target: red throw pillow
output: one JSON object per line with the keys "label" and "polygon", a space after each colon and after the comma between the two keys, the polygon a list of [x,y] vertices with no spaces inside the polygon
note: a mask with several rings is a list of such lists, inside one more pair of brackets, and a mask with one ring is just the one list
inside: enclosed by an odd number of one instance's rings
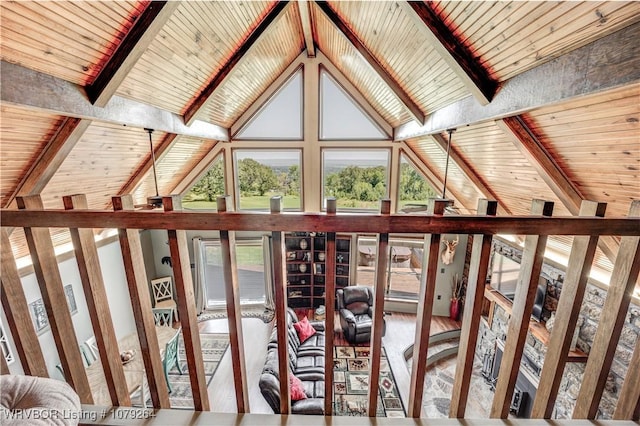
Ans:
{"label": "red throw pillow", "polygon": [[300,342],[302,343],[312,336],[317,332],[313,327],[308,321],[306,315],[303,319],[293,324],[295,328],[299,338]]}
{"label": "red throw pillow", "polygon": [[304,399],[307,399],[306,393],[305,393],[303,384],[300,379],[295,376],[290,372],[290,392],[292,401],[296,401]]}

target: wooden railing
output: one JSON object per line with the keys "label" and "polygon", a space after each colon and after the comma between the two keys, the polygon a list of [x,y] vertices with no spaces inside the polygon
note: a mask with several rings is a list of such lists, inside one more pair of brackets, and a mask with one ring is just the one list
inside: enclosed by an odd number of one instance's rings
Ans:
{"label": "wooden railing", "polygon": [[[380,215],[339,215],[331,203],[326,214],[280,213],[277,201],[272,203],[272,213],[239,213],[226,211],[227,199],[218,199],[218,213],[182,212],[178,197],[164,197],[164,212],[134,211],[131,196],[113,197],[114,212],[87,210],[84,196],[64,197],[65,210],[44,210],[39,196],[18,197],[20,211],[1,210],[2,240],[2,302],[25,374],[44,376],[48,375],[34,328],[29,326],[30,317],[8,238],[11,227],[24,227],[36,275],[66,378],[86,405],[93,403],[69,311],[54,307],[67,305],[49,231],[49,227],[70,228],[87,304],[114,407],[130,405],[111,317],[108,310],[92,229],[118,228],[120,245],[153,406],[157,408],[169,408],[168,388],[163,376],[142,257],[139,229],[167,229],[188,368],[196,411],[211,411],[203,369],[185,230],[220,230],[237,407],[238,413],[249,413],[233,234],[237,231],[267,231],[273,234],[273,261],[278,334],[280,377],[288,377],[285,323],[286,294],[283,254],[283,232],[297,230],[327,233],[327,273],[335,269],[335,232],[377,233],[377,253],[387,252],[389,234],[424,233],[427,271],[420,285],[408,407],[409,417],[420,417],[441,233],[453,233],[474,235],[450,417],[464,418],[492,241],[495,233],[526,235],[518,286],[514,301],[490,417],[506,419],[523,350],[548,235],[575,235],[556,317],[533,408],[533,418],[549,418],[554,405],[599,236],[620,236],[620,244],[599,326],[590,352],[573,417],[594,419],[640,269],[640,201],[633,202],[627,218],[604,218],[604,204],[584,201],[579,217],[551,217],[552,203],[534,200],[530,216],[495,217],[497,202],[480,200],[477,216],[444,216],[446,200],[434,200],[427,215],[389,215],[389,200],[383,201]],[[621,390],[614,417],[618,419],[637,419],[640,396],[640,344],[636,344],[629,370]],[[369,416],[375,416],[382,341],[383,311],[375,308],[371,342]],[[376,307],[383,306],[387,256],[377,256],[375,285]],[[332,415],[332,370],[325,369],[325,415]],[[327,327],[333,327],[334,304],[326,303]],[[326,355],[333,354],[333,333],[326,333]],[[290,412],[290,398],[281,398],[281,413]],[[280,380],[281,395],[289,395],[289,380]],[[334,294],[334,283],[328,278],[326,294]]]}

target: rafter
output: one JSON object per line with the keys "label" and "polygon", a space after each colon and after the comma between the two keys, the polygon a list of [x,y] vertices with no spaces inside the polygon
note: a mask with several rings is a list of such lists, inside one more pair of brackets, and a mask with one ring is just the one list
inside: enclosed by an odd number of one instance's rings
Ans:
{"label": "rafter", "polygon": [[[527,159],[530,164],[572,215],[579,215],[580,207],[585,198],[580,192],[562,169],[554,160],[551,154],[547,151],[531,129],[526,124],[519,115],[496,121],[497,126],[506,134],[516,147]],[[599,240],[598,246],[613,263],[618,249],[618,242],[612,237],[603,236]]]}
{"label": "rafter", "polygon": [[92,84],[86,87],[87,93],[92,103],[99,107],[103,107],[115,93],[122,82],[156,36],[181,3],[170,1],[152,1],[138,18]]}
{"label": "rafter", "polygon": [[257,42],[262,35],[272,23],[276,21],[285,11],[289,1],[281,1],[275,3],[272,8],[241,45],[237,49],[225,64],[219,70],[190,106],[187,109],[184,115],[184,121],[188,126],[192,123],[199,112],[204,108],[215,91],[223,82],[235,67]]}
{"label": "rafter", "polygon": [[62,164],[65,159],[82,136],[91,123],[91,121],[74,118],[66,118],[62,123],[54,136],[47,144],[22,180],[16,187],[14,191],[7,201],[5,208],[12,204],[16,196],[24,196],[37,194],[41,192],[46,186]]}
{"label": "rafter", "polygon": [[456,37],[438,15],[431,2],[413,1],[402,1],[397,3],[412,17],[434,48],[480,104],[486,105],[493,99],[498,87],[498,82],[491,77],[486,69],[474,59],[472,52],[463,44]]}
{"label": "rafter", "polygon": [[315,31],[315,27],[311,13],[311,7],[308,0],[297,0],[297,5],[299,13],[306,47],[307,57],[312,58],[316,56],[315,41],[317,37],[314,37]]}
{"label": "rafter", "polygon": [[333,24],[347,39],[356,49],[370,66],[387,85],[416,121],[421,125],[425,122],[425,115],[420,108],[403,89],[400,85],[388,72],[378,60],[369,50],[361,39],[357,35],[335,11],[324,1],[315,1],[318,6]]}
{"label": "rafter", "polygon": [[55,114],[141,128],[147,127],[166,132],[216,140],[229,140],[229,130],[214,124],[197,121],[186,127],[181,116],[159,108],[117,96],[113,96],[103,108],[90,104],[84,88],[70,82],[17,65],[1,61],[0,86],[1,101],[6,104],[19,106],[27,109],[44,111]]}
{"label": "rafter", "polygon": [[[452,145],[449,150],[450,159],[475,187],[478,192],[488,199],[492,199],[498,201],[498,209],[503,210],[500,212],[508,215],[512,214],[505,204],[500,198],[489,186],[480,175],[477,174],[473,168],[460,154],[457,149]],[[448,142],[440,133],[431,136],[446,154]]]}
{"label": "rafter", "polygon": [[514,77],[504,83],[490,104],[485,106],[479,105],[473,97],[468,97],[435,111],[427,117],[423,126],[412,123],[406,123],[395,128],[395,140],[402,140],[424,135],[442,132],[449,128],[456,128],[479,122],[498,119],[522,113],[530,110],[584,96],[594,94],[640,81],[640,51],[637,47],[637,41],[640,36],[640,23],[636,23]]}

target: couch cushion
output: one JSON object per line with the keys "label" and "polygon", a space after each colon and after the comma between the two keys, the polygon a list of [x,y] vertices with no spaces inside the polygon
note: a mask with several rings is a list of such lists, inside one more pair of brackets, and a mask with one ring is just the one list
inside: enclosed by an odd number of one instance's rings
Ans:
{"label": "couch cushion", "polygon": [[309,338],[315,334],[316,332],[315,328],[313,328],[306,317],[298,322],[293,324],[293,326],[297,332],[300,342],[303,343]]}
{"label": "couch cushion", "polygon": [[324,398],[324,380],[318,380],[316,381],[302,381],[301,383],[303,384],[305,392],[308,397],[319,398]]}
{"label": "couch cushion", "polygon": [[369,310],[369,306],[368,302],[360,301],[356,301],[346,305],[346,309],[350,311],[355,315],[358,315],[367,314]]}

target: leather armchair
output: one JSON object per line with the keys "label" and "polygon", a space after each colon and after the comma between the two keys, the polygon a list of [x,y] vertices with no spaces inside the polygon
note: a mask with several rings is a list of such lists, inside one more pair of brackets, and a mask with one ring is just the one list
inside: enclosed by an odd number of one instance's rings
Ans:
{"label": "leather armchair", "polygon": [[[346,340],[351,343],[362,343],[370,341],[371,333],[374,300],[373,291],[370,287],[360,286],[350,286],[343,289],[337,289],[337,302],[341,326]],[[385,324],[383,319],[383,334],[384,336]]]}

